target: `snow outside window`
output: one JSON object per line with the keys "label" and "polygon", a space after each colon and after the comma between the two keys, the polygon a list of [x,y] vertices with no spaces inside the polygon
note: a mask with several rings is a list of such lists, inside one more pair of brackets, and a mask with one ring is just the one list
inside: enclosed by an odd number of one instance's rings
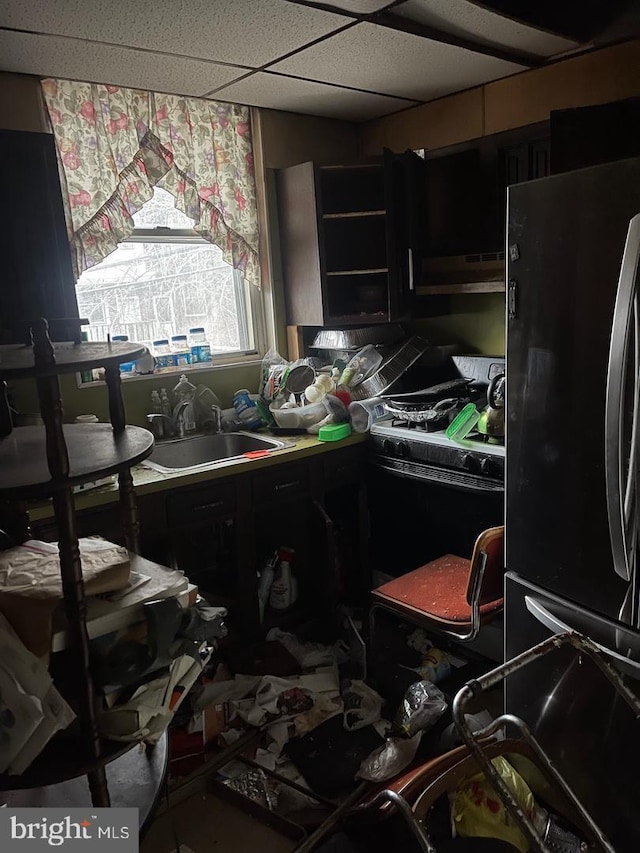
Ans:
{"label": "snow outside window", "polygon": [[90,319],[89,340],[106,340],[107,335],[128,335],[130,340],[152,346],[152,341],[178,334],[187,334],[190,328],[203,326],[215,361],[226,361],[230,356],[252,353],[257,347],[252,308],[252,293],[240,274],[222,259],[222,250],[194,234],[192,221],[173,206],[173,198],[166,190],[156,187],[152,198],[133,216],[135,227],[133,234],[102,262],[84,272],[76,284],[80,316]]}

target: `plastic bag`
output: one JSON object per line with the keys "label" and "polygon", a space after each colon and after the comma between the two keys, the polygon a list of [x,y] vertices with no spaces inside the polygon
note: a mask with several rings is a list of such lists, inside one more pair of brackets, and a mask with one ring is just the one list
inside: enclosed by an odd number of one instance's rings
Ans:
{"label": "plastic bag", "polygon": [[411,739],[392,737],[387,739],[384,745],[373,751],[361,764],[355,777],[375,782],[384,781],[396,776],[409,765],[415,756],[423,733],[419,732]]}
{"label": "plastic bag", "polygon": [[435,684],[444,680],[451,674],[451,666],[449,654],[437,648],[433,647],[422,654],[424,655],[421,663],[415,670],[424,681],[428,681]]}
{"label": "plastic bag", "polygon": [[319,421],[307,427],[307,432],[311,434],[318,434],[321,427],[330,424],[347,422],[349,419],[348,409],[340,399],[331,394],[327,394],[320,402],[317,406],[323,406],[327,414]]}
{"label": "plastic bag", "polygon": [[289,364],[275,349],[269,349],[262,359],[261,368],[261,372],[260,387],[259,391],[260,397],[267,401],[273,400],[277,395],[280,389],[282,378]]}
{"label": "plastic bag", "polygon": [[358,680],[345,680],[342,685],[342,696],[344,709],[343,724],[344,730],[353,731],[366,727],[380,719],[382,704],[382,699],[379,694],[362,681]]}
{"label": "plastic bag", "polygon": [[[452,822],[457,836],[464,838],[483,837],[498,839],[511,843],[523,853],[529,849],[529,845],[484,774],[480,773],[462,782],[450,796]],[[529,786],[504,757],[498,757],[492,760],[493,765],[535,825],[539,825],[540,814]]]}
{"label": "plastic bag", "polygon": [[444,695],[441,690],[429,681],[419,681],[411,685],[406,692],[398,710],[394,723],[395,730],[410,738],[418,732],[427,730],[433,726],[445,712],[448,706]]}

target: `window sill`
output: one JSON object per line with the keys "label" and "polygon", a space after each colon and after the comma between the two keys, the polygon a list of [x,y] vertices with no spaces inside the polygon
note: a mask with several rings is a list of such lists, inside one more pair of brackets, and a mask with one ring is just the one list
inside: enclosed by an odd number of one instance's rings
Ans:
{"label": "window sill", "polygon": [[[223,361],[215,360],[211,362],[166,368],[160,371],[145,374],[121,375],[123,387],[139,381],[156,380],[169,376],[179,377],[184,374],[188,376],[192,374],[230,369],[261,364],[262,360],[258,353],[250,353],[246,354],[236,354]],[[78,388],[83,389],[103,386],[107,383],[102,379],[89,381],[82,381],[80,373],[76,374]]]}

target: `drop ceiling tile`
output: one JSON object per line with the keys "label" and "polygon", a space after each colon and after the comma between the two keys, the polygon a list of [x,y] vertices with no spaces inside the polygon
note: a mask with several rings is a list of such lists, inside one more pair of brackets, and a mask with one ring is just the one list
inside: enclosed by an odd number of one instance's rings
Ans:
{"label": "drop ceiling tile", "polygon": [[567,51],[577,47],[578,43],[554,34],[543,31],[503,16],[466,0],[409,0],[391,9],[392,13],[443,31],[451,34],[473,39],[483,44],[511,48],[542,57],[547,57]]}
{"label": "drop ceiling tile", "polygon": [[216,92],[213,97],[219,100],[224,100],[275,109],[354,121],[362,121],[388,114],[415,105],[415,102],[386,96],[351,90],[296,78],[277,75],[266,72],[258,72]]}
{"label": "drop ceiling tile", "polygon": [[271,66],[270,70],[305,78],[419,100],[429,100],[525,70],[523,66],[410,34],[389,29],[369,23],[360,23]]}
{"label": "drop ceiling tile", "polygon": [[107,83],[164,92],[188,95],[201,95],[246,73],[243,69],[187,58],[169,56],[52,36],[0,31],[0,69],[7,71]]}
{"label": "drop ceiling tile", "polygon": [[324,5],[335,7],[337,11],[344,10],[342,11],[351,12],[359,14],[368,14],[379,11],[391,4],[392,0],[323,0]]}
{"label": "drop ceiling tile", "polygon": [[281,0],[134,0],[113,0],[107,3],[98,3],[92,0],[7,0],[0,11],[0,26],[81,38],[254,67],[258,67],[333,31],[353,20],[333,13],[297,5]]}

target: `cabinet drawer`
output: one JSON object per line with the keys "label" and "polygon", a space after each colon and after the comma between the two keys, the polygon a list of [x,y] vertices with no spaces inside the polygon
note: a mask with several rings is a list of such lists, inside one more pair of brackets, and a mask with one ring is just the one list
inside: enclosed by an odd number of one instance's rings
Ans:
{"label": "cabinet drawer", "polygon": [[266,503],[274,501],[285,501],[293,497],[307,493],[309,488],[309,474],[307,466],[302,464],[285,464],[269,471],[254,476],[253,487],[253,496],[256,503]]}
{"label": "cabinet drawer", "polygon": [[211,519],[235,514],[237,503],[236,487],[232,482],[178,493],[167,497],[166,507],[167,513],[167,523],[169,527],[175,527],[201,523]]}
{"label": "cabinet drawer", "polygon": [[325,491],[347,484],[351,484],[359,482],[363,476],[364,467],[362,454],[358,452],[348,451],[342,452],[332,452],[328,457],[323,460],[323,479]]}

